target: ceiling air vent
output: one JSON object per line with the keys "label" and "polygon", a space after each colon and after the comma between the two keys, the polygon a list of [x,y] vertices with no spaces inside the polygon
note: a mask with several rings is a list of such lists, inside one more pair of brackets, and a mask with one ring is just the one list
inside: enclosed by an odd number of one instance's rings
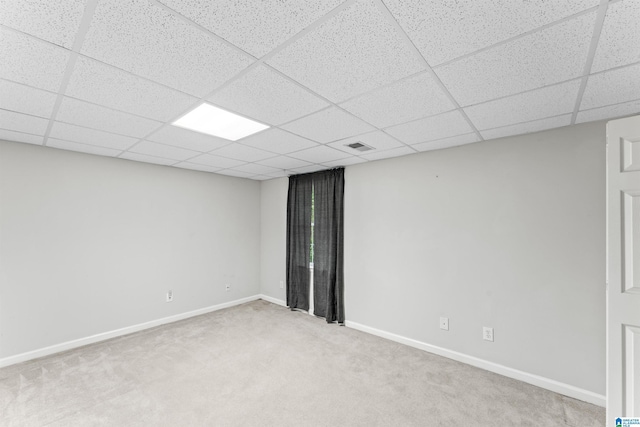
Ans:
{"label": "ceiling air vent", "polygon": [[362,152],[368,151],[373,149],[373,147],[371,147],[360,142],[354,142],[356,143],[347,144],[346,146],[356,150]]}

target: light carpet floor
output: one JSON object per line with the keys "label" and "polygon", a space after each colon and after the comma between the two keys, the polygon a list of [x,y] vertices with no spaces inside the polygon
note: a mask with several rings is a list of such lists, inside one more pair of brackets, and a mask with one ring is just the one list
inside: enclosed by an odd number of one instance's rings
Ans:
{"label": "light carpet floor", "polygon": [[604,425],[605,409],[508,378],[351,329],[327,324],[322,320],[263,301],[256,301],[62,353],[0,369],[0,425],[5,426],[447,426],[455,425],[484,426],[587,427]]}

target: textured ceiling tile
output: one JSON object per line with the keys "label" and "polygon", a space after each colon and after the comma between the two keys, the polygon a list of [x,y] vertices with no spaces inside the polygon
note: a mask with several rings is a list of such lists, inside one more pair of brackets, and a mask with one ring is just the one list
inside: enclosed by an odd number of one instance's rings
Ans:
{"label": "textured ceiling tile", "polygon": [[598,0],[506,1],[455,1],[429,0],[414,1],[396,0],[383,0],[386,5],[426,59],[433,66],[486,47],[598,5]]}
{"label": "textured ceiling tile", "polygon": [[188,160],[192,163],[210,166],[218,168],[228,168],[241,165],[247,162],[243,161],[227,158],[208,154],[204,154],[194,158]]}
{"label": "textured ceiling tile", "polygon": [[85,128],[60,122],[55,122],[51,128],[50,137],[63,140],[111,148],[122,151],[127,149],[137,142],[137,139],[129,137],[87,128]]}
{"label": "textured ceiling tile", "polygon": [[375,4],[368,0],[362,0],[355,3],[285,48],[266,62],[330,100],[338,102],[423,70],[424,65]]}
{"label": "textured ceiling tile", "polygon": [[85,144],[49,138],[47,142],[47,146],[50,147],[86,153],[114,157],[123,152],[120,150],[92,145]]}
{"label": "textured ceiling tile", "polygon": [[3,78],[35,87],[55,92],[59,90],[69,57],[69,53],[65,49],[0,27],[0,74],[0,78]]}
{"label": "textured ceiling tile", "polygon": [[0,140],[26,143],[38,145],[42,145],[44,138],[43,136],[34,135],[26,133],[0,129]]}
{"label": "textured ceiling tile", "polygon": [[196,164],[188,162],[182,162],[171,166],[173,166],[184,169],[188,169],[197,171],[208,172],[215,172],[219,170],[220,170],[220,168],[209,166]]}
{"label": "textured ceiling tile", "polygon": [[344,0],[326,0],[319,2],[308,2],[296,0],[264,0],[260,1],[250,0],[220,0],[216,1],[204,0],[159,0],[178,12],[244,50],[257,57],[261,57],[303,29],[341,3]]}
{"label": "textured ceiling tile", "polygon": [[481,131],[481,134],[484,139],[494,139],[509,136],[530,133],[555,128],[571,125],[572,114],[566,114],[560,116],[552,117],[503,127]]}
{"label": "textured ceiling tile", "polygon": [[374,130],[372,126],[349,114],[335,107],[331,107],[285,125],[282,128],[315,141],[325,143]]}
{"label": "textured ceiling tile", "polygon": [[581,110],[621,103],[633,100],[640,99],[640,64],[603,72],[598,74],[589,76],[580,107]]}
{"label": "textured ceiling tile", "polygon": [[0,129],[27,133],[35,135],[45,135],[49,120],[38,117],[27,115],[5,110],[0,110]]}
{"label": "textured ceiling tile", "polygon": [[376,152],[371,152],[363,154],[361,157],[370,161],[396,157],[412,154],[414,154],[416,151],[408,147],[404,146],[397,148]]}
{"label": "textured ceiling tile", "polygon": [[166,159],[137,153],[125,152],[119,158],[141,162],[157,164],[162,165],[170,165],[176,162],[175,160]]}
{"label": "textured ceiling tile", "polygon": [[414,144],[472,132],[473,130],[469,125],[460,112],[456,110],[438,115],[387,128],[385,132],[408,144]]}
{"label": "textured ceiling tile", "polygon": [[633,101],[614,105],[592,109],[584,111],[581,111],[577,114],[576,123],[580,123],[622,117],[640,113],[640,99]]}
{"label": "textured ceiling tile", "polygon": [[330,167],[344,167],[356,164],[367,162],[367,160],[359,157],[353,156],[348,158],[321,163],[325,166]]}
{"label": "textured ceiling tile", "polygon": [[293,158],[284,156],[281,156],[268,159],[257,162],[257,163],[279,169],[287,170],[290,169],[298,168],[311,165],[308,162]]}
{"label": "textured ceiling tile", "polygon": [[128,150],[132,152],[170,159],[183,161],[201,154],[198,152],[184,149],[148,141],[143,141]]}
{"label": "textured ceiling tile", "polygon": [[318,146],[290,154],[290,156],[296,158],[307,161],[311,163],[321,163],[340,159],[345,158],[350,156],[348,154],[334,149],[327,146]]}
{"label": "textured ceiling tile", "polygon": [[291,171],[295,174],[299,174],[310,173],[328,169],[326,166],[318,165],[309,165],[311,166],[300,167],[302,168],[297,168]]}
{"label": "textured ceiling tile", "polygon": [[275,157],[275,154],[251,147],[246,146],[237,143],[231,144],[214,151],[210,154],[249,162],[253,162],[266,159],[271,157]]}
{"label": "textured ceiling tile", "polygon": [[139,138],[143,137],[158,127],[162,123],[128,114],[74,99],[65,97],[62,102],[56,118],[57,120],[68,123],[75,124],[82,126]]}
{"label": "textured ceiling tile", "polygon": [[204,96],[250,64],[249,58],[210,35],[186,23],[159,6],[145,0],[132,0],[125,4],[120,0],[102,0],[98,5],[82,48],[82,53],[136,74],[165,84],[193,95]]}
{"label": "textured ceiling tile", "polygon": [[627,1],[619,1],[608,5],[606,16],[601,34],[599,40],[591,71],[595,72],[640,61],[640,2],[636,0],[629,0]]}
{"label": "textured ceiling tile", "polygon": [[271,173],[276,173],[279,169],[263,165],[252,163],[239,166],[233,168],[234,170],[254,174],[258,174],[263,175]]}
{"label": "textured ceiling tile", "polygon": [[316,146],[317,144],[305,138],[290,133],[277,128],[273,128],[267,130],[243,139],[242,144],[263,149],[274,153],[285,154]]}
{"label": "textured ceiling tile", "polygon": [[358,97],[344,103],[340,106],[377,127],[386,127],[451,110],[455,108],[453,104],[434,80],[429,73],[422,73]]}
{"label": "textured ceiling tile", "polygon": [[147,138],[149,140],[183,148],[203,152],[207,152],[222,147],[231,143],[231,141],[177,127],[178,126],[167,125]]}
{"label": "textured ceiling tile", "polygon": [[61,46],[68,48],[72,47],[84,10],[85,0],[44,1],[30,0],[0,0],[0,24],[16,29]]}
{"label": "textured ceiling tile", "polygon": [[466,106],[571,79],[582,74],[587,56],[596,13],[592,12],[523,37],[438,68],[434,70],[460,105]]}
{"label": "textured ceiling tile", "polygon": [[46,118],[51,116],[57,96],[56,94],[16,83],[0,80],[0,109],[4,109]]}
{"label": "textured ceiling tile", "polygon": [[479,142],[480,139],[475,132],[471,133],[443,139],[412,145],[412,149],[413,148],[421,152],[434,150],[454,147],[471,143]]}
{"label": "textured ceiling tile", "polygon": [[191,106],[195,104],[198,99],[173,89],[149,81],[116,68],[85,57],[79,57],[77,61],[65,93],[68,96],[85,100],[114,109],[163,121],[171,120],[183,113]]}
{"label": "textured ceiling tile", "polygon": [[580,84],[580,80],[573,81],[536,90],[465,108],[464,110],[478,130],[489,129],[509,125],[555,116],[573,112],[576,98]]}
{"label": "textured ceiling tile", "polygon": [[361,155],[365,153],[347,146],[349,144],[360,142],[371,147],[379,151],[400,147],[404,145],[396,140],[396,139],[381,131],[375,131],[370,133],[360,135],[348,138],[328,144],[327,145],[345,152],[356,155]]}
{"label": "textured ceiling tile", "polygon": [[240,78],[213,95],[209,100],[222,107],[259,121],[274,125],[282,124],[326,107],[330,104],[319,98],[265,66],[258,66]]}

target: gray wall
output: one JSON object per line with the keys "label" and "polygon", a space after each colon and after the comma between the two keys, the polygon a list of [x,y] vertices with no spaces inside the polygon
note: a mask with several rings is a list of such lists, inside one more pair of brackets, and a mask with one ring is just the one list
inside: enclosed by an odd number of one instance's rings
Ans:
{"label": "gray wall", "polygon": [[[0,358],[6,357],[52,345],[258,294],[260,255],[260,183],[254,181],[9,142],[0,142]],[[174,301],[166,304],[164,295],[168,289],[174,290]],[[225,292],[224,283],[232,284],[231,291]]]}
{"label": "gray wall", "polygon": [[[605,125],[600,122],[352,166],[345,171],[345,286],[346,316],[348,320],[601,394],[605,394]],[[286,179],[263,182],[262,219],[262,292],[277,298],[284,298],[272,285],[285,270],[265,269],[266,263],[284,266],[284,232],[265,233],[265,228],[284,230]],[[482,341],[482,326],[494,327],[495,342]],[[439,316],[450,317],[450,331],[439,329]]]}
{"label": "gray wall", "polygon": [[281,178],[262,182],[261,193],[261,252],[260,256],[261,274],[261,293],[285,302],[286,298],[285,288],[280,288],[280,282],[286,280],[286,209],[288,186],[288,178]]}

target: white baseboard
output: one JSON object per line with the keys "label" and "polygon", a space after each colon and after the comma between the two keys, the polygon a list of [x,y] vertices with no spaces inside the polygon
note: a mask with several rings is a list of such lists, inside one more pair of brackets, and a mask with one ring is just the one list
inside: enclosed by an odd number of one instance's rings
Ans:
{"label": "white baseboard", "polygon": [[58,344],[0,359],[0,368],[61,352],[132,333],[196,316],[242,304],[248,302],[260,299],[267,299],[260,295],[256,295],[236,300],[191,311],[155,320],[135,325],[82,338]]}
{"label": "white baseboard", "polygon": [[464,354],[395,334],[350,321],[346,321],[345,326],[387,339],[467,364],[527,383],[564,395],[602,407],[606,407],[606,397],[596,393],[540,376],[532,374]]}
{"label": "white baseboard", "polygon": [[263,300],[285,307],[287,307],[286,302],[283,300],[282,300],[272,297],[263,294],[259,294],[258,297]]}

